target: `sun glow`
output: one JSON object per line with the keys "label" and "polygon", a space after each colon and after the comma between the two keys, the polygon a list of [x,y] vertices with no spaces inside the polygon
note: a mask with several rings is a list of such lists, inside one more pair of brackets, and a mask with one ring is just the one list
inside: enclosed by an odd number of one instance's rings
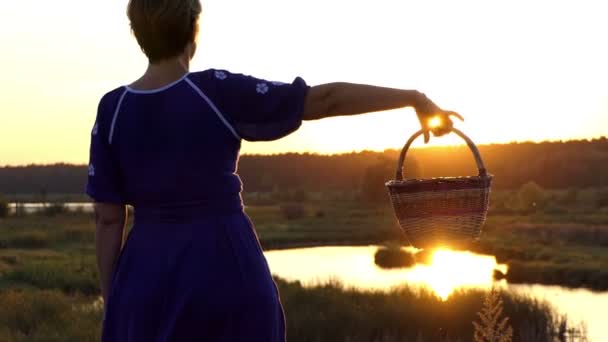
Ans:
{"label": "sun glow", "polygon": [[[603,44],[608,27],[604,1],[563,2],[527,1],[396,1],[379,3],[371,1],[313,1],[301,2],[273,0],[249,1],[205,0],[198,54],[192,62],[192,69],[221,68],[269,79],[288,82],[301,75],[310,85],[341,81],[423,91],[441,107],[459,112],[467,119],[456,124],[478,144],[529,140],[591,138],[608,134],[608,98],[606,90],[608,75],[608,44]],[[105,92],[139,78],[146,67],[146,61],[130,31],[125,9],[128,1],[0,1],[0,44],[3,48],[0,69],[4,81],[0,85],[0,137],[8,143],[0,144],[0,164],[16,164],[64,162],[87,163],[89,141],[99,99]],[[420,127],[415,112],[406,109],[359,117],[344,117],[308,122],[297,132],[277,142],[243,144],[243,152],[250,153],[308,152],[331,153],[398,148]],[[463,142],[452,135],[432,143],[459,144]],[[404,36],[408,36],[408,44],[397,44]],[[442,25],[428,25],[431,17]],[[259,23],[274,23],[267,27]]]}
{"label": "sun glow", "polygon": [[[467,252],[438,249],[434,251],[428,259],[428,263],[421,263],[409,268],[384,269],[375,264],[374,255],[377,250],[378,246],[356,247],[333,247],[306,248],[287,251],[270,251],[265,254],[273,272],[284,279],[292,281],[300,281],[306,286],[311,286],[333,282],[337,279],[347,286],[363,290],[380,290],[384,291],[405,285],[419,286],[428,288],[445,301],[454,291],[464,288],[490,289],[494,284],[493,275],[495,269],[507,273],[507,265],[497,263],[495,257]],[[419,251],[410,247],[404,248],[414,254]]]}
{"label": "sun glow", "polygon": [[491,286],[493,281],[493,275],[495,268],[506,273],[506,266],[497,264],[495,257],[477,255],[470,252],[453,251],[448,249],[439,249],[434,251],[429,265],[417,265],[412,271],[411,277],[425,284],[430,288],[441,298],[445,301],[457,288],[468,287],[476,287],[487,288]]}
{"label": "sun glow", "polygon": [[441,118],[437,117],[434,117],[430,119],[428,123],[431,128],[435,128],[441,126],[442,122]]}

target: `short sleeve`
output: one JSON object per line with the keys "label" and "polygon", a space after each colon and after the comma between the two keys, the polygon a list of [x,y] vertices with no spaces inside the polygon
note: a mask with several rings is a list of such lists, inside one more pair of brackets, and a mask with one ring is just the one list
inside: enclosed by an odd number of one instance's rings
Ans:
{"label": "short sleeve", "polygon": [[112,100],[105,97],[100,102],[96,120],[91,135],[90,152],[88,170],[88,179],[86,187],[86,193],[97,202],[123,204],[124,200],[120,190],[120,175],[118,165],[116,158],[113,154],[108,140],[109,136],[109,120],[112,114],[108,112],[109,107],[108,102]]}
{"label": "short sleeve", "polygon": [[251,141],[267,141],[279,139],[292,133],[301,126],[305,100],[309,88],[304,80],[298,76],[292,83],[285,83],[269,81],[241,74],[237,74],[221,70],[211,70],[211,77],[214,84],[216,105],[230,123],[241,138]]}

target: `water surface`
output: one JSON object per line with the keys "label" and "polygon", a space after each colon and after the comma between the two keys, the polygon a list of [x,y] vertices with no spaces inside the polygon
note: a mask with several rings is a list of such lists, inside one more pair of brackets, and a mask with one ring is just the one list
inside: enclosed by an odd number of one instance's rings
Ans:
{"label": "water surface", "polygon": [[269,251],[265,254],[273,274],[290,281],[300,281],[305,287],[330,281],[340,281],[344,286],[365,290],[377,290],[386,291],[403,285],[428,287],[445,301],[455,290],[471,288],[489,289],[493,284],[517,293],[548,301],[560,314],[566,314],[572,323],[585,322],[590,341],[602,342],[608,334],[608,321],[605,317],[605,311],[608,306],[608,292],[594,292],[584,289],[570,289],[558,286],[508,284],[505,280],[495,281],[492,276],[495,268],[503,272],[508,272],[506,265],[497,263],[495,257],[467,252],[459,252],[444,250],[436,252],[430,265],[418,264],[411,268],[385,269],[378,267],[374,262],[374,254],[379,246],[365,246],[359,247],[342,246],[338,247],[320,247]]}

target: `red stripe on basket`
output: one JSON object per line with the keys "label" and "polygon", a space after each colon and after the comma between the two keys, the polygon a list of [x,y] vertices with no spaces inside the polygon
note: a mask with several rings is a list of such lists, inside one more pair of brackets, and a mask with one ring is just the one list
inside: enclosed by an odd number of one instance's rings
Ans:
{"label": "red stripe on basket", "polygon": [[479,189],[489,188],[491,183],[492,177],[483,178],[475,177],[468,178],[437,179],[421,180],[392,181],[386,185],[391,193],[410,193],[432,191],[447,191],[456,190]]}

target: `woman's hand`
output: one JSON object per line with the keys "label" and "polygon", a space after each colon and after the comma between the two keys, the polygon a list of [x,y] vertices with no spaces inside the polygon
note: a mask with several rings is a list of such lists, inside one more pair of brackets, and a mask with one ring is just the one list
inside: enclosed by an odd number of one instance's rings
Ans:
{"label": "woman's hand", "polygon": [[345,115],[356,115],[365,113],[382,111],[406,107],[414,107],[425,133],[425,143],[429,141],[431,132],[436,136],[440,136],[450,132],[453,125],[451,115],[463,120],[458,113],[443,110],[420,92],[415,90],[405,90],[339,82],[320,85],[310,88],[306,97],[302,117],[305,121]]}
{"label": "woman's hand", "polygon": [[414,106],[422,128],[424,131],[424,140],[426,144],[430,139],[430,132],[432,132],[434,136],[441,136],[450,132],[453,127],[453,123],[450,117],[454,116],[464,122],[464,118],[456,112],[443,110],[421,92]]}

